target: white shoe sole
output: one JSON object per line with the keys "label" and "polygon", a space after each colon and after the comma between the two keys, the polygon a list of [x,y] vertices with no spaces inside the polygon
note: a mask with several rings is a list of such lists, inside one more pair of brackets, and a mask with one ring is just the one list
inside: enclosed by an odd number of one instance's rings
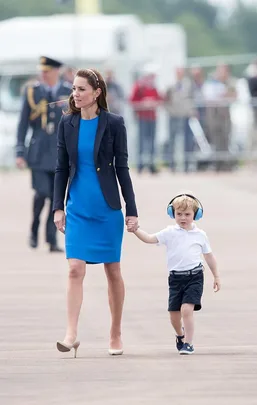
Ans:
{"label": "white shoe sole", "polygon": [[123,349],[109,349],[108,351],[109,355],[113,356],[122,355],[123,353]]}
{"label": "white shoe sole", "polygon": [[178,352],[180,353],[178,354],[183,355],[190,355],[194,354],[194,350],[193,352],[183,351],[182,350]]}

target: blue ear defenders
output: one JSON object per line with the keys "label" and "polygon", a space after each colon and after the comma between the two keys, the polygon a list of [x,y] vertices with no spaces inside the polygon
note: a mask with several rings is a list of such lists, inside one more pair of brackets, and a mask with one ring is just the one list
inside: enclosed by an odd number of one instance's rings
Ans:
{"label": "blue ear defenders", "polygon": [[201,203],[197,198],[192,195],[188,194],[181,194],[176,196],[169,202],[167,209],[167,214],[173,219],[175,218],[175,214],[174,209],[172,205],[173,201],[177,198],[183,196],[187,196],[191,198],[197,202],[199,206],[194,215],[194,220],[198,220],[202,218],[203,216],[203,207]]}

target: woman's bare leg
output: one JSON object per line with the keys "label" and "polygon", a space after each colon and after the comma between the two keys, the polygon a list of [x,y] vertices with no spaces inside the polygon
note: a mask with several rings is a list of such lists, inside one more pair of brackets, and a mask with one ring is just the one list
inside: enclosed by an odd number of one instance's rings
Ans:
{"label": "woman's bare leg", "polygon": [[121,332],[121,323],[125,292],[124,284],[120,268],[120,263],[118,262],[116,263],[109,263],[104,265],[108,283],[108,289],[109,303],[111,314],[111,319],[110,342],[110,349],[122,349]]}
{"label": "woman's bare leg", "polygon": [[67,328],[64,343],[69,344],[73,344],[76,339],[77,335],[77,329],[79,316],[82,303],[83,299],[83,281],[85,276],[86,270],[86,266],[85,262],[77,259],[69,259],[69,273],[67,293]]}

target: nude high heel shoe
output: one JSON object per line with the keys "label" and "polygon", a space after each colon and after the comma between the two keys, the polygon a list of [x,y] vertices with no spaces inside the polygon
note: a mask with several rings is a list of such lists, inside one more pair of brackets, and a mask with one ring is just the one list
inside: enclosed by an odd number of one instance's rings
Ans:
{"label": "nude high heel shoe", "polygon": [[[119,346],[122,346],[122,342],[119,337],[118,341],[120,340],[119,344],[117,344],[117,339],[110,339],[110,342],[108,351],[109,355],[114,356],[118,356],[123,354],[123,348],[120,348],[118,349]],[[116,349],[115,347],[116,345]]]}
{"label": "nude high heel shoe", "polygon": [[123,353],[123,349],[112,349],[110,347],[108,351],[109,355],[113,356],[122,355]]}
{"label": "nude high heel shoe", "polygon": [[70,349],[74,349],[74,358],[78,357],[77,356],[77,352],[79,345],[80,347],[80,343],[79,341],[75,341],[72,345],[71,343],[70,345],[63,342],[57,341],[57,349],[61,352],[68,352],[72,350]]}

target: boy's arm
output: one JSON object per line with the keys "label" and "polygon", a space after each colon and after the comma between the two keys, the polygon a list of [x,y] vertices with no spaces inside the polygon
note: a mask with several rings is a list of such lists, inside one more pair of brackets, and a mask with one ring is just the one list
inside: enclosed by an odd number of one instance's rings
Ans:
{"label": "boy's arm", "polygon": [[217,263],[215,258],[212,252],[209,253],[205,254],[204,253],[204,258],[214,277],[214,283],[213,287],[215,292],[217,292],[220,290],[221,286],[221,285],[217,268]]}
{"label": "boy's arm", "polygon": [[157,239],[156,235],[152,234],[149,234],[141,229],[138,228],[134,233],[140,240],[146,243],[153,244],[154,244],[158,243],[158,239]]}

